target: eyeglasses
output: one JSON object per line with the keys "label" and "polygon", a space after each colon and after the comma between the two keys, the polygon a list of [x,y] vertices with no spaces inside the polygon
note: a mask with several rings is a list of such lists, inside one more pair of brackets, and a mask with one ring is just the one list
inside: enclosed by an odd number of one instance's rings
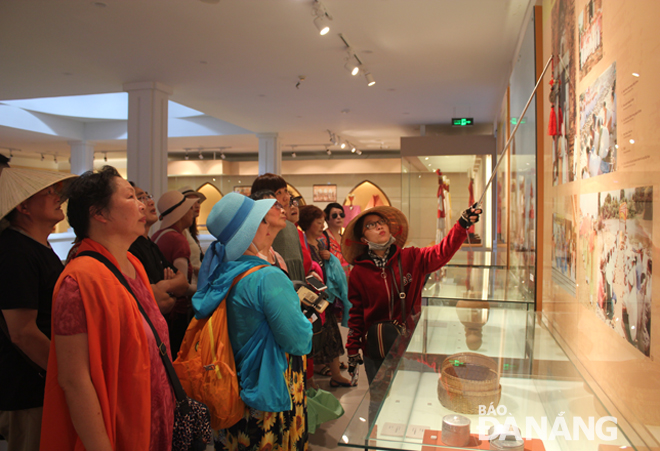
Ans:
{"label": "eyeglasses", "polygon": [[282,210],[286,210],[285,209],[277,200],[272,206],[271,208],[277,208]]}
{"label": "eyeglasses", "polygon": [[372,222],[364,225],[364,226],[366,230],[370,230],[375,228],[378,226],[383,226],[387,225],[387,222],[385,220],[381,219],[377,220],[379,221]]}
{"label": "eyeglasses", "polygon": [[345,218],[345,214],[344,212],[336,213],[336,212],[331,214],[331,219],[337,219],[337,217]]}
{"label": "eyeglasses", "polygon": [[289,204],[292,206],[298,207],[300,204],[298,199],[295,199],[292,197]]}
{"label": "eyeglasses", "polygon": [[147,193],[145,193],[137,198],[140,202],[145,203],[153,199],[153,196]]}

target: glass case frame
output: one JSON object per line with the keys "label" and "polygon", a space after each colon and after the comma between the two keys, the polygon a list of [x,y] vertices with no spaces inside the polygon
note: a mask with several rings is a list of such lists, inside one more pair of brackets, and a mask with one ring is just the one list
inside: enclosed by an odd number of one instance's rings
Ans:
{"label": "glass case frame", "polygon": [[[469,351],[463,331],[468,326],[458,318],[457,309],[488,309],[488,321],[483,324],[483,344],[475,351],[493,359],[498,369],[502,393],[499,403],[488,415],[488,405],[483,415],[463,414],[471,420],[471,432],[478,442],[478,434],[487,434],[487,427],[498,422],[502,424],[513,421],[528,438],[525,450],[572,451],[615,449],[633,449],[623,431],[612,421],[607,410],[546,327],[541,314],[534,312],[534,303],[524,296],[496,300],[497,289],[486,290],[485,299],[473,299],[457,296],[431,296],[428,281],[421,313],[417,317],[415,330],[407,337],[400,337],[393,346],[343,435],[339,445],[369,449],[431,451],[446,449],[488,449],[488,443],[482,440],[479,447],[452,447],[442,443],[438,433],[442,428],[442,416],[455,413],[442,405],[437,396],[440,367],[445,358],[456,353]],[[557,426],[557,421],[565,421],[569,428],[568,434],[550,436]],[[574,434],[573,426],[582,420],[588,427],[593,420],[592,437],[583,429]],[[502,284],[499,276],[486,278],[490,284]],[[499,275],[500,268],[475,268],[471,270],[492,271]],[[457,266],[446,271],[464,271],[469,268]],[[546,429],[534,430],[534,423],[541,428],[545,421]],[[616,440],[610,440],[613,430]],[[511,282],[516,278],[504,277]]]}

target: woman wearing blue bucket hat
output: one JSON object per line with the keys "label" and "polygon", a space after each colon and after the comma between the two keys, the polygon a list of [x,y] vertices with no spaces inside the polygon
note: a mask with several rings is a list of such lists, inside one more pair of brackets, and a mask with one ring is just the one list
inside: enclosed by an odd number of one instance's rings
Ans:
{"label": "woman wearing blue bucket hat", "polygon": [[311,351],[312,325],[302,313],[298,297],[291,282],[283,271],[273,265],[262,268],[242,278],[232,287],[233,280],[251,268],[263,265],[264,261],[256,254],[272,245],[274,236],[269,233],[268,214],[275,205],[275,199],[254,200],[237,193],[229,193],[213,206],[207,220],[208,230],[217,240],[210,245],[199,272],[198,289],[192,301],[197,319],[209,317],[226,296],[228,329],[241,389],[241,397],[246,405],[244,417],[232,427],[219,431],[216,447],[231,450],[243,449],[280,448],[284,450],[304,450],[307,442],[305,379],[305,355]]}

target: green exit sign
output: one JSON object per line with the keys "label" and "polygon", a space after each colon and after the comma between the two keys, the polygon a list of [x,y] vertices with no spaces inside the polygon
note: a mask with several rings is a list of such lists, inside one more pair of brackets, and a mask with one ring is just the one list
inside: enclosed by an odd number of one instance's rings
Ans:
{"label": "green exit sign", "polygon": [[452,125],[455,126],[472,126],[474,123],[473,118],[452,118]]}

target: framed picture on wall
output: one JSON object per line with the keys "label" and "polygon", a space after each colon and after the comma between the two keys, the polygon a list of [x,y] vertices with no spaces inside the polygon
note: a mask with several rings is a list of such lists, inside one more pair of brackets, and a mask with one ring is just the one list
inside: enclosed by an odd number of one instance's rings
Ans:
{"label": "framed picture on wall", "polygon": [[249,197],[251,193],[251,186],[234,186],[233,191],[244,195]]}
{"label": "framed picture on wall", "polygon": [[337,185],[333,184],[327,184],[325,185],[313,185],[313,202],[337,202]]}

